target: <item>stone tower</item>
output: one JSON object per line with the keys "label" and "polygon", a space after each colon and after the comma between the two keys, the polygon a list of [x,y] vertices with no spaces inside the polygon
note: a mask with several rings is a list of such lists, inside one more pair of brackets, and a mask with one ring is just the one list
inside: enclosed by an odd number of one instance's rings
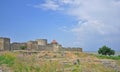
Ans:
{"label": "stone tower", "polygon": [[0,37],[0,51],[9,50],[10,50],[10,38],[8,38]]}
{"label": "stone tower", "polygon": [[38,45],[45,46],[47,45],[47,39],[38,39],[36,40],[38,44]]}
{"label": "stone tower", "polygon": [[53,40],[51,43],[53,47],[53,51],[55,52],[60,50],[61,46],[61,44],[60,46],[56,40]]}

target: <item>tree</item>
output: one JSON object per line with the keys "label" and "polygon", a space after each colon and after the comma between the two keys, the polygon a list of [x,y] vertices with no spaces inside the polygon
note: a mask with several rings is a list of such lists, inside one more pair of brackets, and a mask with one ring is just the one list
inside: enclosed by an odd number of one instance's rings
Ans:
{"label": "tree", "polygon": [[100,49],[99,47],[98,53],[104,55],[110,55],[108,56],[113,55],[115,54],[115,51],[108,47],[104,45],[104,47],[103,45]]}
{"label": "tree", "polygon": [[20,46],[20,49],[25,50],[27,47],[28,46]]}
{"label": "tree", "polygon": [[114,50],[110,50],[109,54],[107,55],[114,55],[115,53],[115,51]]}

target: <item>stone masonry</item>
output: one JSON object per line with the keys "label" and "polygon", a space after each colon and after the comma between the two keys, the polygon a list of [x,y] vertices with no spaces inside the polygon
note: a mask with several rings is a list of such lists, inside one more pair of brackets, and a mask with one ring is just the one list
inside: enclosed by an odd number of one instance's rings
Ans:
{"label": "stone masonry", "polygon": [[13,50],[21,50],[21,46],[25,46],[28,47],[24,50],[28,50],[32,51],[30,50],[41,51],[55,51],[53,52],[60,51],[77,51],[82,52],[82,48],[74,48],[76,47],[68,48],[62,47],[62,45],[61,45],[55,40],[54,39],[51,43],[47,43],[47,39],[37,39],[34,41],[30,41],[22,43],[16,42],[10,43],[10,38],[8,38],[0,37],[0,51]]}
{"label": "stone masonry", "polygon": [[9,50],[10,50],[10,38],[0,37],[0,51]]}

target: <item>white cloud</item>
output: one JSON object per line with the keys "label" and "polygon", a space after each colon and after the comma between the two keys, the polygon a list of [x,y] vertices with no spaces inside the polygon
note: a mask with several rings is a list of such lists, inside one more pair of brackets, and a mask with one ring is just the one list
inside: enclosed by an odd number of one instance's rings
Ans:
{"label": "white cloud", "polygon": [[[107,1],[101,0],[94,0],[88,1],[90,0],[84,0],[82,4],[83,5],[78,6],[80,7],[68,9],[70,10],[67,12],[71,12],[68,14],[70,14],[77,17],[78,18],[78,22],[82,20],[87,20],[86,24],[86,28],[89,29],[93,29],[91,30],[96,31],[102,34],[103,32],[107,34],[119,32],[120,24],[119,26],[120,21],[117,22],[117,24],[115,18],[116,20],[116,18],[120,18],[120,17],[118,17],[119,13],[116,11],[119,11],[119,8],[113,7],[115,6],[111,4],[113,3]],[[81,26],[78,28],[82,29],[80,28],[84,27],[84,23],[83,22],[83,26],[81,22]],[[86,30],[85,27],[84,30]],[[112,24],[115,23],[116,23],[116,24]]]}
{"label": "white cloud", "polygon": [[73,2],[73,0],[59,0],[60,3],[65,4],[72,4]]}
{"label": "white cloud", "polygon": [[66,32],[70,32],[69,28],[67,26],[64,26],[57,28],[61,31]]}
{"label": "white cloud", "polygon": [[[76,26],[69,30],[77,36],[77,43],[78,41],[78,40],[82,43],[86,41],[87,43],[89,42],[90,44],[91,40],[95,38],[97,38],[100,42],[101,40],[102,39],[107,38],[109,34],[109,37],[110,41],[114,40],[114,35],[118,35],[118,38],[120,38],[120,13],[119,15],[120,11],[120,0],[46,0],[45,4],[42,4],[44,7],[49,9],[56,10],[60,10],[58,9],[62,8],[62,11],[69,15],[76,17],[77,21],[78,19],[78,24],[75,24]],[[95,42],[92,41],[94,44]],[[118,42],[120,42],[119,40]]]}
{"label": "white cloud", "polygon": [[56,1],[49,0],[45,0],[47,1],[43,4],[34,5],[34,7],[39,8],[47,9],[56,11],[57,10],[61,10],[63,9],[59,6],[60,5],[55,2]]}

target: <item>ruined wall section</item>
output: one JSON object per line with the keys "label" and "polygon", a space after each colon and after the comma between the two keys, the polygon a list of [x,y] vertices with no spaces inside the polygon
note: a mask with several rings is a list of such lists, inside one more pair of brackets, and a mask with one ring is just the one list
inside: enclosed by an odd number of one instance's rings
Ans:
{"label": "ruined wall section", "polygon": [[15,42],[11,44],[11,50],[21,50],[21,46],[27,46],[27,44],[25,43],[19,43]]}
{"label": "ruined wall section", "polygon": [[36,50],[38,47],[38,43],[35,41],[28,41],[27,44],[27,49],[30,50]]}
{"label": "ruined wall section", "polygon": [[46,46],[40,45],[38,45],[38,50],[41,51],[54,51],[55,52],[60,50],[61,46],[62,45],[54,44],[47,44]]}
{"label": "ruined wall section", "polygon": [[74,47],[70,48],[72,47],[65,48],[65,47],[60,50],[65,51],[75,51],[82,52],[82,48],[78,48]]}
{"label": "ruined wall section", "polygon": [[53,46],[49,44],[48,45],[44,46],[46,45],[42,46],[44,45],[38,45],[38,50],[41,51],[53,51]]}

